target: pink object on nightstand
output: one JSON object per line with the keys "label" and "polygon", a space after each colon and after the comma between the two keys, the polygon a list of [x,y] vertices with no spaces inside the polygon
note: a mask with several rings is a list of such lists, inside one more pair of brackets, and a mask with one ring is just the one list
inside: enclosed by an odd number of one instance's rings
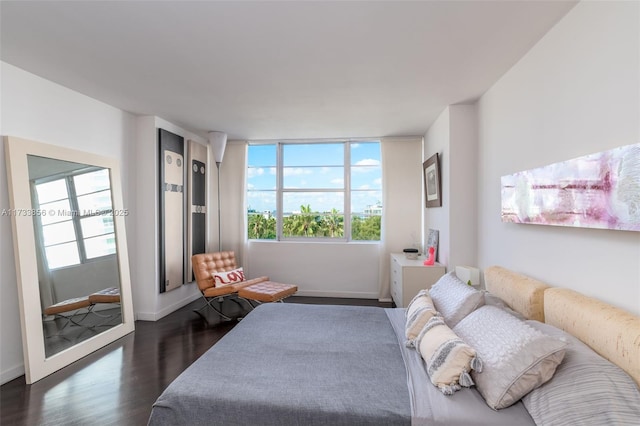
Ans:
{"label": "pink object on nightstand", "polygon": [[435,259],[435,251],[434,247],[429,247],[428,251],[428,255],[427,259],[423,262],[423,264],[428,266],[430,265],[434,265]]}

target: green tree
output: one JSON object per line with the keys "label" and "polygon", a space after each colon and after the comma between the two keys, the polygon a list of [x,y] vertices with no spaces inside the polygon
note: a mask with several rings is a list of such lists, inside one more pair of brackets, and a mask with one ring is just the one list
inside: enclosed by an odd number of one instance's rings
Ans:
{"label": "green tree", "polygon": [[[329,212],[321,214],[312,210],[309,204],[300,206],[300,213],[291,215],[283,218],[283,237],[321,237],[338,238],[344,236],[344,215],[340,214],[335,208]],[[353,215],[351,223],[351,240],[358,241],[379,241],[381,232],[381,216],[372,216],[365,218]],[[248,214],[248,239],[276,239],[276,218],[251,211]]]}
{"label": "green tree", "polygon": [[287,219],[289,219],[286,223],[287,227],[282,227],[286,236],[298,236],[311,237],[315,236],[316,232],[319,228],[319,220],[317,213],[313,212],[308,204],[300,206],[301,210],[300,214],[292,215]]}
{"label": "green tree", "polygon": [[371,216],[363,220],[361,217],[352,217],[352,240],[369,241],[380,241],[381,220],[381,216]]}
{"label": "green tree", "polygon": [[332,238],[344,236],[344,217],[334,208],[332,208],[331,212],[323,216],[321,223],[321,231],[322,235],[327,236]]}
{"label": "green tree", "polygon": [[262,214],[258,213],[249,213],[248,222],[248,239],[276,239],[276,221],[274,217],[266,217]]}

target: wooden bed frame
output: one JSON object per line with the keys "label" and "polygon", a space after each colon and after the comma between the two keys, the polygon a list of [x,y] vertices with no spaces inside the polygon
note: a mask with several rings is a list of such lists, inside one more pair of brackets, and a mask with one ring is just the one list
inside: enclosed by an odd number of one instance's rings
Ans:
{"label": "wooden bed frame", "polygon": [[603,357],[623,369],[640,385],[640,318],[624,310],[566,288],[554,288],[544,283],[498,266],[492,266],[485,270],[485,285],[487,290],[500,298],[511,308],[527,318],[547,323],[563,330],[579,339]]}

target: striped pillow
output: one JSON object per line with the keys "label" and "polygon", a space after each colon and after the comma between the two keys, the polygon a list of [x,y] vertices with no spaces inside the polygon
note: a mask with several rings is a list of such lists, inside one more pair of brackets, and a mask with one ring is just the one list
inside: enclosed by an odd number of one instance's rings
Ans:
{"label": "striped pillow", "polygon": [[475,350],[465,343],[446,325],[440,316],[432,316],[416,339],[416,346],[425,362],[431,382],[440,389],[443,394],[450,395],[463,387],[471,387],[474,383],[469,373],[473,369],[481,372],[481,362],[476,356]]}
{"label": "striped pillow", "polygon": [[522,400],[527,410],[536,423],[552,426],[595,425],[637,425],[640,418],[640,391],[633,379],[617,366],[603,358],[576,338],[555,327],[535,321],[526,321],[530,326],[550,336],[566,340],[568,344],[565,357],[551,380],[527,394]]}
{"label": "striped pillow", "polygon": [[406,343],[407,347],[414,347],[414,341],[429,319],[435,315],[437,315],[435,308],[427,290],[421,290],[413,299],[410,303],[406,312],[406,325],[405,334],[407,339]]}

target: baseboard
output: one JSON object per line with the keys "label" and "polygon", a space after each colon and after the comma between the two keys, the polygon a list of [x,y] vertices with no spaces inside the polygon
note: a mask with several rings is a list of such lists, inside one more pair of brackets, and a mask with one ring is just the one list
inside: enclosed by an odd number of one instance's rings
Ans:
{"label": "baseboard", "polygon": [[294,295],[298,296],[321,297],[348,298],[373,299],[378,299],[378,293],[370,292],[343,292],[329,291],[307,290],[300,290]]}
{"label": "baseboard", "polygon": [[1,372],[0,375],[0,385],[4,384],[21,376],[25,374],[25,368],[23,363],[18,365]]}
{"label": "baseboard", "polygon": [[136,312],[136,320],[147,321],[156,321],[170,314],[188,304],[201,297],[200,293],[198,292],[170,305],[155,313],[153,312]]}

